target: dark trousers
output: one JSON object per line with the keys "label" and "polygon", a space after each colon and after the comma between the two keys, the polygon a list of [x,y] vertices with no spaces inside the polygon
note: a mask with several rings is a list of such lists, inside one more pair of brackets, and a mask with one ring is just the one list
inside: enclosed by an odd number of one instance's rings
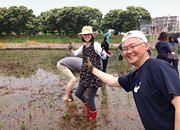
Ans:
{"label": "dark trousers", "polygon": [[178,73],[179,75],[178,68],[178,61],[180,60],[176,59],[168,59],[168,62],[174,66]]}
{"label": "dark trousers", "polygon": [[94,100],[95,95],[98,89],[99,88],[93,87],[88,87],[87,96],[84,95],[84,92],[87,88],[80,85],[78,85],[77,90],[76,88],[75,95],[84,103],[88,103],[91,113],[92,112],[96,111],[96,109],[95,105]]}
{"label": "dark trousers", "polygon": [[158,55],[156,59],[161,59],[167,61],[168,61],[168,58],[164,56]]}
{"label": "dark trousers", "polygon": [[107,57],[104,61],[102,58],[103,67],[102,71],[106,73],[106,70],[108,62],[108,58]]}

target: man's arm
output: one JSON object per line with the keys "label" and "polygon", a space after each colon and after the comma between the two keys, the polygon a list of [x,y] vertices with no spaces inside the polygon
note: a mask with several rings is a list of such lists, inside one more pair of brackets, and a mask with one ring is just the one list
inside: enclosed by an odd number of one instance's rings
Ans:
{"label": "man's arm", "polygon": [[115,77],[109,74],[103,72],[94,67],[92,71],[92,75],[93,74],[96,76],[105,83],[109,85],[107,86],[114,87],[121,87],[118,81],[118,77]]}
{"label": "man's arm", "polygon": [[87,61],[87,63],[83,63],[82,68],[83,72],[87,73],[91,73],[95,75],[96,76],[105,83],[112,87],[121,87],[118,81],[118,76],[117,78],[109,74],[105,73],[100,70],[99,70],[93,66],[91,62],[90,63],[90,59],[88,56]]}
{"label": "man's arm", "polygon": [[174,105],[175,109],[175,126],[174,130],[180,130],[180,96],[173,95],[174,97],[172,101],[170,102]]}

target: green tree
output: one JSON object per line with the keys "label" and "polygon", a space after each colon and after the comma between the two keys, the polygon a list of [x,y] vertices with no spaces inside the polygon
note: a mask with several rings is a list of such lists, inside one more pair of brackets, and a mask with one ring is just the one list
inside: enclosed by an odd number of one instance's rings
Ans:
{"label": "green tree", "polygon": [[45,32],[45,36],[46,35],[49,28],[47,23],[48,13],[50,11],[45,11],[47,12],[40,12],[42,13],[38,16],[37,17],[37,18],[39,21],[40,26],[39,24],[39,30],[43,32],[44,34]]}
{"label": "green tree", "polygon": [[108,30],[109,29],[114,29],[115,31],[115,35],[119,34],[118,33],[118,32],[122,32],[123,29],[122,26],[124,22],[124,21],[121,17],[123,10],[121,9],[116,9],[114,10],[110,10],[109,13],[106,14],[102,21],[102,25],[101,28],[103,31],[104,32]]}
{"label": "green tree", "polygon": [[80,6],[76,7],[65,7],[58,11],[57,19],[57,23],[59,26],[59,28],[63,28],[62,29],[68,37],[68,35],[77,35],[77,33],[81,31],[82,27],[86,25],[95,26],[96,28],[101,21],[102,17],[102,13],[97,9],[85,6]]}
{"label": "green tree", "polygon": [[31,19],[27,22],[26,27],[26,32],[25,33],[29,35],[32,34],[36,35],[36,34],[40,32],[39,27],[39,19],[38,18],[34,16],[35,17],[31,17]]}
{"label": "green tree", "polygon": [[109,13],[107,13],[103,19],[102,23],[101,28],[103,31],[107,31],[107,29],[114,29],[115,31],[115,35],[117,35],[119,31],[120,32],[126,32],[132,30],[140,30],[141,23],[150,23],[151,21],[151,16],[149,12],[145,9],[142,7],[140,7],[128,6],[126,11],[124,11],[121,9],[110,10]]}
{"label": "green tree", "polygon": [[61,27],[57,24],[56,20],[57,22],[57,17],[58,11],[61,9],[59,8],[55,8],[50,10],[49,11],[47,14],[46,20],[48,28],[48,31],[54,35],[54,34],[57,29],[59,33],[61,29]]}
{"label": "green tree", "polygon": [[125,11],[123,15],[124,23],[123,27],[125,32],[132,30],[140,30],[141,23],[150,23],[152,18],[151,17],[150,13],[145,9],[142,7],[137,6],[139,7],[129,6],[128,6],[126,11]]}
{"label": "green tree", "polygon": [[2,33],[5,32],[5,31],[7,27],[8,22],[7,15],[7,8],[6,7],[2,7],[1,9],[0,7],[0,36],[2,36]]}
{"label": "green tree", "polygon": [[20,7],[15,6],[11,6],[10,8],[9,6],[7,13],[8,13],[10,24],[11,22],[12,31],[16,33],[16,37],[17,37],[21,34],[19,33],[24,33],[26,30],[26,26],[27,22],[31,19],[31,17],[35,16],[33,14],[33,10],[31,9],[27,9],[27,7],[23,6],[18,6]]}

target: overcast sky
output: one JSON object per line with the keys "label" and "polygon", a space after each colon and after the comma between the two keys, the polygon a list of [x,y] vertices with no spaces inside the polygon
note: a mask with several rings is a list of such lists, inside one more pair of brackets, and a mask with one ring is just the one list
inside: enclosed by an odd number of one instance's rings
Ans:
{"label": "overcast sky", "polygon": [[41,12],[48,11],[51,9],[58,8],[62,8],[65,6],[88,6],[90,7],[99,9],[102,13],[104,15],[107,13],[111,10],[118,9],[126,10],[126,7],[131,6],[135,6],[135,7],[139,6],[145,8],[150,13],[153,18],[157,17],[168,16],[168,14],[171,16],[180,16],[180,0],[1,0],[0,5],[0,7],[4,7],[8,8],[11,6],[17,6],[19,7],[21,5],[25,6],[29,9],[32,9],[34,14],[37,16],[40,15]]}

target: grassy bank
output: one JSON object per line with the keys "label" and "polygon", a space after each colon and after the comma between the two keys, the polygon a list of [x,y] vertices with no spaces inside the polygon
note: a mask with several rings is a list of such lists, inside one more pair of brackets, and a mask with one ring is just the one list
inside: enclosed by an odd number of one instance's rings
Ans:
{"label": "grassy bank", "polygon": [[[69,37],[67,36],[61,36],[58,34],[53,35],[51,34],[43,35],[45,34],[40,34],[27,36],[25,35],[20,35],[17,39],[15,34],[13,35],[0,37],[0,43],[27,43],[33,41],[39,43],[68,43],[69,41],[77,43],[81,43],[82,42],[81,39],[76,36]],[[123,35],[119,35],[115,36],[116,35],[111,35],[110,43],[121,43]],[[98,34],[96,38],[95,37],[95,41],[99,42],[100,44],[103,40],[104,34]],[[148,39],[150,38],[148,37],[147,37]]]}

